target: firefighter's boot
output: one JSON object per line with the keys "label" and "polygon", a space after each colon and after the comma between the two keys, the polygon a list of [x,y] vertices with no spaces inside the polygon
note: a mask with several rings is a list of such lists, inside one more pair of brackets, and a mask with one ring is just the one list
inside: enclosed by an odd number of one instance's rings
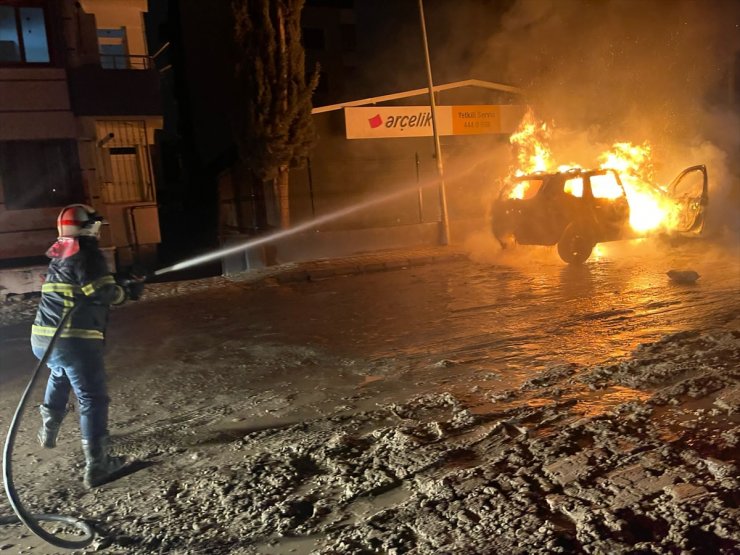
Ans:
{"label": "firefighter's boot", "polygon": [[107,436],[103,436],[92,440],[82,440],[82,444],[86,462],[84,481],[85,486],[89,488],[94,488],[107,482],[120,470],[126,465],[126,457],[112,456],[109,451],[109,440]]}
{"label": "firefighter's boot", "polygon": [[63,420],[67,411],[59,411],[49,408],[43,404],[39,407],[42,420],[42,424],[38,432],[37,437],[41,446],[45,448],[55,448],[57,437]]}

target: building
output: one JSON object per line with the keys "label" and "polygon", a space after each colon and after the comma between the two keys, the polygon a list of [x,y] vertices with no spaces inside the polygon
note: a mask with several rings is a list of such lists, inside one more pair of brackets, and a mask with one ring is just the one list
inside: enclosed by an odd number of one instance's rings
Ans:
{"label": "building", "polygon": [[81,202],[94,206],[111,225],[104,226],[101,242],[114,266],[154,257],[160,239],[155,178],[155,130],[162,128],[162,113],[158,75],[146,46],[144,18],[147,0],[0,0],[0,263],[5,270],[0,278],[0,286],[17,293],[38,288],[37,271],[21,270],[9,277],[8,269],[42,262],[44,252],[56,237],[55,220],[60,208],[70,203]]}

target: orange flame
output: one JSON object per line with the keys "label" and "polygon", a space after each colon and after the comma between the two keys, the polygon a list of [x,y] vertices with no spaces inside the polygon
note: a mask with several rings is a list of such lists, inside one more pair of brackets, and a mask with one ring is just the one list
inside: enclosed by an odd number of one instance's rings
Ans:
{"label": "orange flame", "polygon": [[[630,226],[636,231],[642,233],[676,225],[678,217],[678,209],[662,189],[654,185],[654,174],[651,147],[647,142],[636,146],[626,141],[613,144],[611,149],[598,156],[600,167],[614,169],[620,176],[630,207]],[[548,144],[552,134],[552,128],[545,123],[538,122],[531,108],[525,115],[518,129],[510,138],[510,143],[516,148],[517,166],[507,180],[511,184],[512,177],[541,172],[566,171],[580,166],[572,164],[557,167]],[[610,175],[591,177],[591,184],[594,195],[600,198],[617,198],[623,195],[622,190]],[[514,185],[508,194],[509,198],[524,199],[531,181],[522,181]],[[583,195],[583,182],[573,178],[568,182],[566,192],[579,197]]]}
{"label": "orange flame", "polygon": [[676,208],[670,199],[665,195],[665,191],[654,185],[654,173],[650,145],[646,142],[641,145],[635,145],[625,142],[613,144],[612,150],[602,153],[599,157],[602,168],[612,168],[618,171],[626,193],[630,207],[630,225],[635,231],[646,232],[670,227],[671,222],[675,222]]}
{"label": "orange flame", "polygon": [[529,109],[524,116],[518,130],[510,136],[510,143],[517,147],[517,158],[519,170],[523,173],[517,173],[517,175],[539,171],[547,171],[553,164],[552,155],[545,143],[551,139],[551,131],[545,122],[537,123],[533,110]]}

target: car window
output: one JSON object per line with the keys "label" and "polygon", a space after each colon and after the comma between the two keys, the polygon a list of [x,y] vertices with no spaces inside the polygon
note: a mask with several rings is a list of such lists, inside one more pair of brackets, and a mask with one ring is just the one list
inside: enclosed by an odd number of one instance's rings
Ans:
{"label": "car window", "polygon": [[564,184],[564,192],[573,196],[578,197],[583,197],[583,177],[576,177],[566,180]]}
{"label": "car window", "polygon": [[624,196],[624,191],[617,181],[613,173],[607,173],[602,175],[594,175],[590,176],[591,189],[594,197],[595,198],[615,199]]}
{"label": "car window", "polygon": [[526,200],[532,198],[537,194],[543,183],[543,179],[529,179],[516,182],[508,196],[509,198],[522,199]]}

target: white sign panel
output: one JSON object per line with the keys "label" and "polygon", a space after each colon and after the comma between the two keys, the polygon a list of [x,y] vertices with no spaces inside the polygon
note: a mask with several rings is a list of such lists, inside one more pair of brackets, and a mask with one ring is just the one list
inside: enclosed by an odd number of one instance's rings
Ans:
{"label": "white sign panel", "polygon": [[[344,108],[347,139],[417,137],[432,136],[432,125],[431,110],[429,106],[398,106],[394,107],[352,107]],[[445,135],[494,134],[500,133],[509,134],[515,131],[525,111],[525,107],[516,105],[468,105],[464,106],[436,106],[438,134]]]}

